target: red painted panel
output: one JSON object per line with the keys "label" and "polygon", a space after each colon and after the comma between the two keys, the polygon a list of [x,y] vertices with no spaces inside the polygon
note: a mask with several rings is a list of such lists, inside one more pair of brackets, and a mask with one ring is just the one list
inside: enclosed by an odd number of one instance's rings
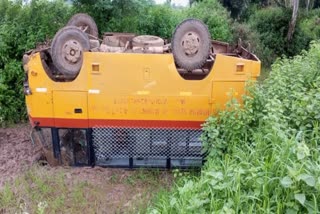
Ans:
{"label": "red painted panel", "polygon": [[53,121],[53,118],[34,118],[30,117],[30,121],[33,121],[33,124],[37,123],[39,127],[47,127],[70,128],[84,128],[101,126],[106,127],[111,127],[134,128],[159,128],[180,129],[201,129],[201,124],[205,121],[173,121],[151,120],[117,120],[97,119],[93,120],[81,119],[63,119],[55,118]]}

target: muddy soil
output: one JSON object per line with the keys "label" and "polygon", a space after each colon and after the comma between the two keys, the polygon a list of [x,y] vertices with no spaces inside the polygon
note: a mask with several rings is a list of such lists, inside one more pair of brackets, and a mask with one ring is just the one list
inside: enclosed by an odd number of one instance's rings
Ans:
{"label": "muddy soil", "polygon": [[24,125],[15,126],[14,128],[0,128],[0,188],[7,182],[11,181],[18,175],[23,172],[27,169],[39,158],[40,153],[40,148],[35,145],[32,145],[30,138],[30,131],[31,129],[29,125],[24,124]]}

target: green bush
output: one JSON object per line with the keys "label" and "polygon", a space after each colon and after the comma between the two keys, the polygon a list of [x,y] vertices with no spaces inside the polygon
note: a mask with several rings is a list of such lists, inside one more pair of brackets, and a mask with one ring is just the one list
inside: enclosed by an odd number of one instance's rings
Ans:
{"label": "green bush", "polygon": [[319,62],[320,54],[320,41],[312,44],[309,52],[304,52],[299,56],[289,59],[278,60],[273,66],[269,78],[261,85],[251,85],[248,89],[252,96],[244,98],[243,106],[232,100],[225,111],[220,112],[218,116],[209,118],[204,126],[203,142],[210,154],[200,177],[196,178],[182,178],[179,184],[170,194],[166,193],[159,196],[153,207],[149,209],[149,213],[319,213],[320,209],[320,147],[320,66]]}
{"label": "green bush", "polygon": [[23,5],[21,1],[0,0],[0,121],[1,125],[8,123],[18,122],[26,118],[26,113],[23,92],[23,83],[24,74],[21,61],[24,53],[30,49],[35,48],[36,44],[53,37],[57,30],[62,27],[70,16],[70,6],[66,5],[63,1],[56,1],[34,0],[30,2],[30,4]]}
{"label": "green bush", "polygon": [[173,32],[175,28],[183,19],[190,18],[197,18],[203,20],[208,26],[211,34],[214,39],[218,39],[226,41],[232,41],[232,36],[230,24],[231,22],[230,17],[225,8],[216,0],[207,0],[196,3],[190,8],[183,9],[171,8],[168,4],[160,5],[156,5],[153,1],[145,0],[139,0],[135,1],[131,0],[119,1],[121,0],[109,1],[99,0],[94,3],[84,0],[74,0],[75,7],[74,8],[75,12],[85,12],[91,15],[95,20],[101,33],[106,31],[113,32],[131,32],[139,34],[147,34],[160,36],[166,38],[171,38]]}
{"label": "green bush", "polygon": [[172,8],[168,5],[156,5],[154,6],[149,8],[149,10],[144,14],[140,17],[139,22],[138,30],[140,34],[147,34],[156,35],[168,39],[172,37],[172,34],[175,28],[182,20],[186,18],[184,11],[180,9],[176,9]]}
{"label": "green bush", "polygon": [[205,0],[195,4],[186,11],[187,17],[191,17],[200,19],[205,23],[207,24],[212,37],[212,39],[225,41],[227,42],[231,42],[232,40],[231,19],[226,9],[216,0]]}
{"label": "green bush", "polygon": [[139,25],[139,21],[142,16],[146,14],[149,8],[155,4],[149,0],[99,0],[95,1],[81,0],[73,0],[73,13],[87,13],[94,18],[100,32],[100,33],[109,32],[127,32],[138,33]]}
{"label": "green bush", "polygon": [[172,34],[175,28],[185,17],[184,11],[180,9],[176,9],[172,8],[168,5],[146,5],[138,8],[135,14],[129,15],[125,15],[120,18],[117,16],[112,17],[106,24],[108,31],[117,32],[131,32],[136,33],[142,35],[154,35],[169,39],[172,37]]}
{"label": "green bush", "polygon": [[0,80],[0,124],[9,123],[15,123],[25,119],[26,117],[25,105],[24,100],[23,89],[22,84],[23,86],[23,72],[21,66],[21,62],[16,60],[9,60],[5,65],[3,69],[0,69],[0,75],[1,73]]}
{"label": "green bush", "polygon": [[298,23],[295,29],[294,35],[292,41],[288,42],[287,37],[289,23],[291,19],[292,10],[278,7],[271,7],[256,11],[255,15],[252,15],[249,21],[252,30],[258,33],[260,42],[259,47],[260,45],[262,52],[258,55],[266,59],[264,64],[270,65],[277,57],[281,57],[283,55],[289,56],[293,56],[299,54],[300,52],[308,47],[310,41],[311,41],[309,37],[301,30],[299,25],[300,19],[298,19]]}
{"label": "green bush", "polygon": [[299,26],[301,30],[306,36],[306,37],[310,39],[315,40],[320,38],[320,9],[316,9],[311,11],[300,21]]}

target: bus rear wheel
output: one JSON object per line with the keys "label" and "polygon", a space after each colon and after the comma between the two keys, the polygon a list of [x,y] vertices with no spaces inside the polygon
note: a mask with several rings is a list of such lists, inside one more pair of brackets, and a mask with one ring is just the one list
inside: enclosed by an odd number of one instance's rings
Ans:
{"label": "bus rear wheel", "polygon": [[68,22],[67,26],[75,26],[79,28],[83,31],[88,34],[90,39],[97,39],[98,37],[98,29],[96,24],[93,18],[90,16],[84,13],[78,13],[71,17],[69,21]]}
{"label": "bus rear wheel", "polygon": [[51,53],[52,61],[55,66],[58,70],[62,74],[69,77],[73,77],[77,76],[82,66],[83,60],[83,52],[90,50],[90,43],[87,34],[82,31],[78,28],[74,26],[67,26],[58,31],[55,36],[52,42],[51,47]]}
{"label": "bus rear wheel", "polygon": [[206,25],[202,21],[195,19],[189,19],[185,20],[177,26],[173,34],[172,41],[172,50],[175,62],[178,66],[189,71],[201,68],[205,63],[210,54],[211,44],[210,34]]}

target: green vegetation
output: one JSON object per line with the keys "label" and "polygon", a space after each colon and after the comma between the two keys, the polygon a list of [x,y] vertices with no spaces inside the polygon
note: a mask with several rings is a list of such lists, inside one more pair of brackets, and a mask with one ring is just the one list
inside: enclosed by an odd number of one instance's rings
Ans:
{"label": "green vegetation", "polygon": [[301,30],[307,38],[309,38],[313,40],[319,39],[320,37],[320,9],[316,9],[314,10],[313,10],[307,14],[306,15],[304,19],[302,19],[299,25],[299,26]]}
{"label": "green vegetation", "polygon": [[278,61],[273,65],[271,74],[262,85],[248,85],[251,97],[245,97],[243,107],[233,99],[229,104],[227,110],[220,112],[218,116],[209,118],[204,126],[203,142],[210,153],[206,164],[200,177],[182,178],[179,184],[170,194],[164,193],[158,197],[154,207],[148,211],[152,213],[209,213],[213,212],[222,213],[320,213],[320,149],[320,66],[319,62],[320,54],[320,42],[311,44],[310,51],[290,59],[286,58]]}
{"label": "green vegetation", "polygon": [[262,9],[258,11],[252,16],[251,16],[249,21],[251,29],[258,33],[257,34],[259,38],[260,51],[259,56],[261,56],[265,63],[270,64],[278,57],[282,55],[293,56],[300,53],[300,51],[307,47],[309,45],[310,39],[307,39],[306,35],[303,35],[303,32],[297,26],[292,42],[287,42],[288,23],[290,22],[291,16],[291,12],[289,9],[285,9],[277,7],[270,7],[272,8]]}
{"label": "green vegetation", "polygon": [[311,41],[320,38],[319,27],[316,23],[320,16],[319,13],[317,15],[313,14],[301,14],[298,24],[295,29],[295,32],[291,41],[287,42],[287,35],[289,26],[288,24],[291,18],[291,10],[287,8],[273,7],[258,10],[250,17],[248,22],[249,26],[249,34],[255,34],[253,40],[251,35],[252,41],[248,40],[252,44],[265,65],[271,65],[277,57],[281,57],[283,55],[292,56],[300,54],[301,50],[306,49]]}
{"label": "green vegetation", "polygon": [[144,0],[133,1],[129,0],[123,1],[97,1],[94,5],[92,2],[84,0],[74,0],[75,12],[85,12],[91,15],[95,20],[101,32],[133,32],[139,34],[151,34],[170,39],[175,28],[182,20],[191,17],[202,19],[208,26],[212,37],[218,39],[226,41],[231,41],[232,34],[230,26],[231,20],[227,11],[217,0],[205,0],[193,5],[191,8],[179,8],[181,9],[172,8],[169,4],[159,5],[155,5],[152,1]]}
{"label": "green vegetation", "polygon": [[0,126],[6,123],[17,123],[26,118],[26,114],[23,91],[23,85],[24,73],[22,67],[22,59],[23,53],[35,47],[38,43],[43,42],[47,39],[52,38],[58,29],[64,25],[70,16],[70,8],[62,1],[47,1],[41,0],[37,1],[33,1],[29,4],[23,5],[21,1],[16,2],[7,0],[0,0]]}
{"label": "green vegetation", "polygon": [[204,21],[208,26],[209,32],[210,32],[213,39],[220,40],[228,42],[232,42],[232,35],[230,26],[231,24],[231,20],[227,12],[218,1],[214,0],[205,0],[200,2],[193,7],[190,8],[187,12],[187,17],[192,17],[200,19]]}

